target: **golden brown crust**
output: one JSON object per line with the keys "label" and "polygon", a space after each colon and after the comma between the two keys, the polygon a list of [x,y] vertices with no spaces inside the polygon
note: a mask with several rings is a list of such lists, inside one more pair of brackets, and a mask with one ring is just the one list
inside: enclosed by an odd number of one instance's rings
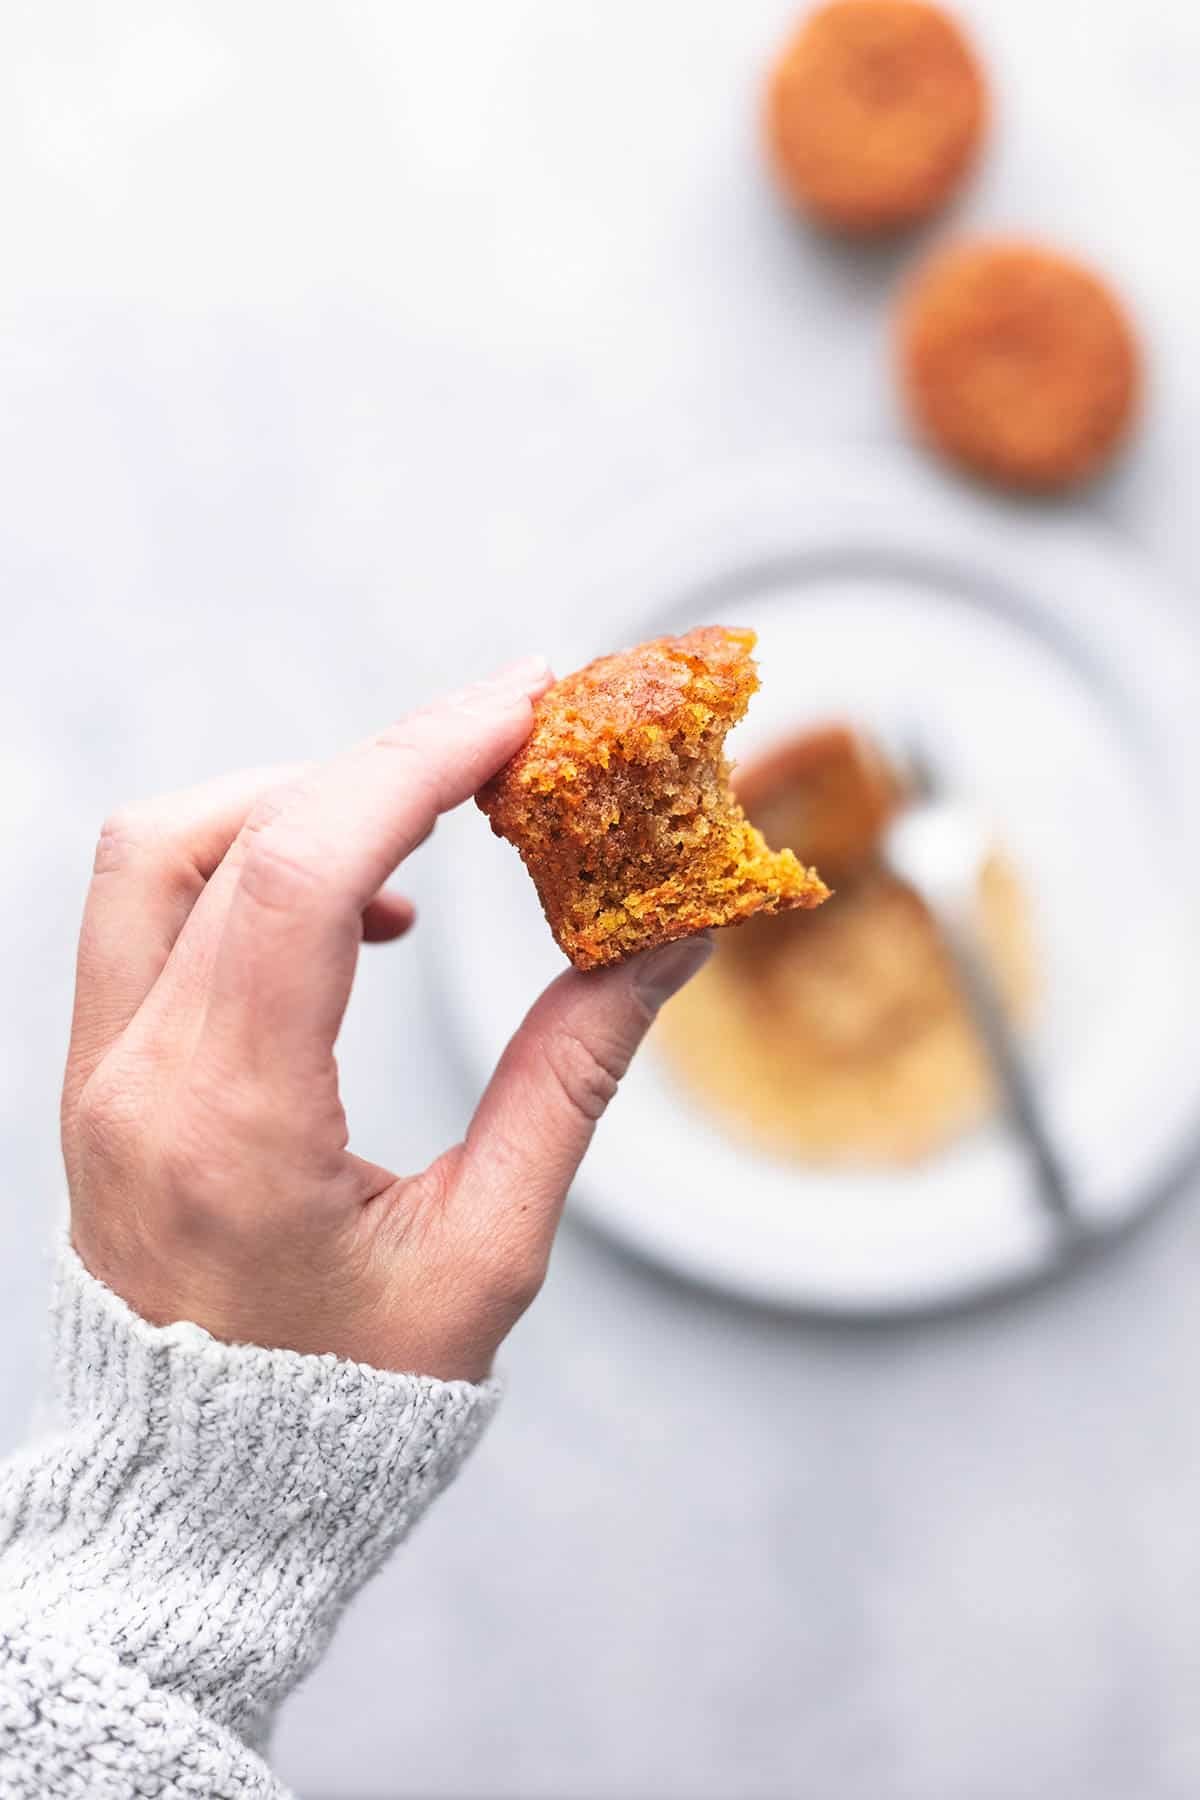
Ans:
{"label": "golden brown crust", "polygon": [[1048,248],[1020,241],[984,241],[957,245],[940,252],[918,273],[901,305],[898,333],[900,376],[910,413],[919,431],[943,454],[980,475],[1016,489],[1048,490],[1075,483],[1096,472],[1125,438],[1136,411],[1140,384],[1140,353],[1134,330],[1116,294],[1088,268]]}
{"label": "golden brown crust", "polygon": [[495,832],[515,844],[530,872],[556,940],[576,967],[589,968],[761,912],[818,905],[829,890],[788,851],[772,853],[728,790],[722,747],[727,730],[741,717],[758,682],[751,654],[754,633],[705,626],[678,637],[661,638],[598,660],[557,683],[536,703],[533,730],[525,745],[477,797]]}
{"label": "golden brown crust", "polygon": [[791,38],[771,71],[766,97],[765,128],[770,161],[790,201],[835,230],[858,234],[893,230],[917,222],[944,205],[974,162],[986,126],[987,98],[982,70],[960,28],[943,10],[920,0],[833,0],[810,15]]}

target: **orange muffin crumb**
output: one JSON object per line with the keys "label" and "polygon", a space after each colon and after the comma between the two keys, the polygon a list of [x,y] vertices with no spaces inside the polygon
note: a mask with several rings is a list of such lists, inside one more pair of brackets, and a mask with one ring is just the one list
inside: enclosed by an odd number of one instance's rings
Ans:
{"label": "orange muffin crumb", "polygon": [[944,11],[921,0],[833,0],[806,18],[775,63],[767,86],[765,126],[769,158],[783,189],[794,204],[836,231],[865,234],[898,229],[927,217],[947,201],[973,164],[986,125],[987,99],[982,69],[960,28]]}
{"label": "orange muffin crumb", "polygon": [[742,717],[759,680],[751,653],[755,634],[710,625],[598,659],[555,684],[535,703],[533,731],[525,745],[477,797],[495,832],[516,845],[531,875],[555,939],[576,968],[590,969],[713,927],[741,922],[755,914],[817,905],[829,895],[824,883],[788,850],[772,852],[728,789],[729,765],[722,752],[726,732]]}
{"label": "orange muffin crumb", "polygon": [[918,273],[902,303],[898,331],[899,378],[916,428],[943,454],[980,475],[1016,489],[1048,490],[1076,483],[1098,471],[1125,438],[1136,411],[1140,381],[1140,353],[1133,327],[1113,290],[1086,267],[1050,249],[1022,242],[987,241],[958,245],[940,252]]}

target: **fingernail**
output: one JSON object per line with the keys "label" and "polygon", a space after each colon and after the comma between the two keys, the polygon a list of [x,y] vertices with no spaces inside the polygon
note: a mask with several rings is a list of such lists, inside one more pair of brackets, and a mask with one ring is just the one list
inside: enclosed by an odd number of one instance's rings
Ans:
{"label": "fingernail", "polygon": [[550,673],[548,661],[544,655],[530,655],[504,667],[483,681],[480,686],[489,692],[518,694],[531,692],[541,687]]}
{"label": "fingernail", "polygon": [[650,953],[642,960],[634,980],[635,990],[645,1005],[655,1012],[704,966],[712,952],[713,940],[705,934],[681,941]]}
{"label": "fingernail", "polygon": [[482,680],[449,696],[447,703],[454,708],[473,716],[490,718],[500,709],[509,707],[522,698],[534,698],[544,690],[553,677],[545,656],[536,655],[520,659]]}

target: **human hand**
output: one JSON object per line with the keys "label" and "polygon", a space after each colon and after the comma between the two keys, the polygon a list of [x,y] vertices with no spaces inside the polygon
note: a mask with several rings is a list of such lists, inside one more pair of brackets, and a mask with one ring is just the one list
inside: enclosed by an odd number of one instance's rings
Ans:
{"label": "human hand", "polygon": [[396,1175],[350,1153],[334,1049],[363,942],[397,938],[412,924],[412,908],[382,885],[445,811],[468,799],[521,746],[532,724],[531,702],[552,679],[541,660],[530,660],[413,715],[324,766],[246,773],[114,815],[102,831],[80,939],[75,1008],[61,1114],[75,1247],[88,1268],[152,1323],[193,1320],[221,1339],[335,1354],[392,1369],[474,1381],[487,1375],[497,1346],[541,1286],[564,1195],[600,1116],[659,1005],[705,960],[707,940],[688,940],[595,974],[564,973],[539,1000],[509,1044],[462,1141],[418,1175]]}

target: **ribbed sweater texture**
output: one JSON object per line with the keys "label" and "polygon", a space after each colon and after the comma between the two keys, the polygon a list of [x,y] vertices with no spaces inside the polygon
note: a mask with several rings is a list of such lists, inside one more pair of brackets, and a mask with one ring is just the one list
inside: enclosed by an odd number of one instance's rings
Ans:
{"label": "ribbed sweater texture", "polygon": [[320,1654],[341,1610],[453,1476],[496,1407],[497,1387],[398,1374],[335,1358],[221,1343],[193,1324],[152,1327],[92,1276],[65,1244],[59,1254],[52,1318],[57,1418],[49,1435],[0,1466],[0,1800],[175,1800],[176,1796],[286,1797],[261,1755],[275,1708]]}

